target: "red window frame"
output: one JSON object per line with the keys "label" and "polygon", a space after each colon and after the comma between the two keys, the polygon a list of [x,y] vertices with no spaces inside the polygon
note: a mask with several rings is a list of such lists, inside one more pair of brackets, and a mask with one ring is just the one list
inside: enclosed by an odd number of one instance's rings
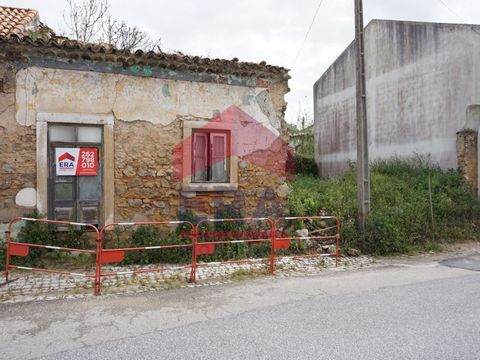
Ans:
{"label": "red window frame", "polygon": [[[220,182],[225,183],[229,182],[230,174],[229,168],[230,160],[230,146],[231,140],[230,131],[200,129],[196,129],[192,134],[192,161],[191,165],[192,169],[192,177],[191,181],[194,183],[199,183]],[[220,156],[218,160],[214,159],[215,157],[213,153],[213,138],[220,135],[224,138],[224,149],[225,171],[225,179],[223,180],[214,179],[213,176],[212,165],[221,160]],[[196,148],[196,138],[200,137],[204,137],[206,146],[203,152],[205,160],[205,167],[206,172],[205,176],[205,180],[197,179],[195,177],[196,173],[201,170],[196,168],[197,161],[198,157],[196,156],[198,151]]]}

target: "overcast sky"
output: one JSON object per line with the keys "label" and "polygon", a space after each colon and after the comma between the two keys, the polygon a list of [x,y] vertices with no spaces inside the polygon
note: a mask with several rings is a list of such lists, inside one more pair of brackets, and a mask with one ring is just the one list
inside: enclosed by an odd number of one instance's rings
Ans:
{"label": "overcast sky", "polygon": [[[180,51],[187,54],[230,59],[238,56],[239,60],[259,62],[264,60],[271,64],[291,68],[290,92],[287,96],[288,105],[287,121],[295,122],[300,106],[312,113],[312,85],[354,38],[353,0],[324,0],[309,36],[293,68],[293,62],[307,31],[320,0],[143,0],[127,1],[111,0],[111,12],[115,18],[124,20],[147,31],[154,37],[162,37],[162,51]],[[465,22],[480,24],[480,1],[476,0],[364,0],[365,25],[373,18],[444,22],[463,22],[442,4],[443,1]],[[66,28],[61,16],[67,5],[66,0],[18,0],[14,1],[0,0],[2,5],[33,8],[38,10],[42,21],[58,31]]]}

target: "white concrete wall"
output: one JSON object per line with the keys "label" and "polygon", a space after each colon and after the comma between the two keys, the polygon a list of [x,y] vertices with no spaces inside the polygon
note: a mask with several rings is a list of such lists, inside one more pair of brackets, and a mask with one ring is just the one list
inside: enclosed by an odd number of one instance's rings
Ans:
{"label": "white concrete wall", "polygon": [[[366,52],[367,108],[370,160],[395,156],[411,156],[415,154],[430,154],[433,161],[437,162],[444,168],[457,167],[456,157],[455,134],[465,126],[467,106],[480,103],[480,37],[467,25],[426,23],[374,20],[366,27],[365,42]],[[347,168],[348,162],[356,160],[355,83],[355,50],[352,43],[314,85],[314,103],[316,159],[323,177],[341,173]],[[475,27],[480,32],[480,26]]]}

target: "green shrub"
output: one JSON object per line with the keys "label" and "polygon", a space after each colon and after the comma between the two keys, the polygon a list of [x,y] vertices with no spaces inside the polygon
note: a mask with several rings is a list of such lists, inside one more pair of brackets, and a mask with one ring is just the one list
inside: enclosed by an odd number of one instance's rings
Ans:
{"label": "green shrub", "polygon": [[[193,225],[196,225],[199,221],[200,220],[198,216],[194,214],[193,210],[187,209],[188,210],[178,211],[177,216],[179,221],[185,221],[189,222]],[[177,227],[177,231],[189,231],[191,230],[191,226],[187,224],[179,224]]]}
{"label": "green shrub", "polygon": [[[290,214],[294,216],[317,215],[319,209],[325,209],[328,214],[338,216],[341,220],[341,241],[344,246],[360,247],[363,251],[382,255],[400,253],[407,253],[415,249],[423,249],[433,242],[467,239],[479,239],[478,230],[479,226],[480,202],[471,192],[460,173],[453,170],[443,171],[436,165],[431,165],[427,158],[416,157],[411,159],[394,158],[374,162],[371,167],[371,211],[364,234],[359,234],[356,221],[357,213],[356,174],[353,167],[343,175],[325,179],[312,176],[298,175],[291,183],[292,192],[289,197]],[[433,215],[433,223],[431,219],[428,185],[429,178],[431,182]]]}
{"label": "green shrub", "polygon": [[[159,246],[187,244],[191,244],[191,238],[186,237],[182,237],[178,231],[160,232],[159,229],[153,226],[138,226],[132,233],[131,237],[126,241],[120,242],[120,247],[136,247]],[[178,263],[188,263],[191,259],[191,249],[187,247],[178,247],[180,248],[162,249],[157,249],[137,251],[126,251],[123,265],[138,264]]]}
{"label": "green shrub", "polygon": [[[12,240],[23,243],[39,244],[81,249],[95,248],[95,235],[93,241],[89,241],[88,236],[84,236],[87,232],[86,228],[80,228],[72,226],[60,229],[55,225],[42,222],[27,221],[18,224],[21,225],[17,235]],[[54,268],[59,266],[66,267],[85,267],[88,263],[93,264],[94,256],[85,254],[73,254],[65,251],[48,249],[42,248],[30,247],[28,256],[24,257],[12,257],[11,262],[16,265],[34,267],[41,267]],[[30,214],[26,214],[25,217],[37,219],[46,217],[36,212]],[[0,254],[0,258],[5,255]],[[3,257],[0,261],[4,262]]]}
{"label": "green shrub", "polygon": [[296,154],[294,157],[295,166],[296,174],[300,174],[311,175],[316,176],[318,173],[318,169],[314,158],[310,156],[308,156]]}
{"label": "green shrub", "polygon": [[[202,224],[199,229],[199,242],[209,242],[239,240],[248,238],[253,239],[248,232],[258,232],[258,234],[266,233],[270,228],[265,228],[265,223],[248,222],[240,221],[228,221],[224,222],[215,222]],[[258,243],[215,244],[215,253],[208,255],[207,254],[199,256],[199,261],[203,261],[207,262],[214,261],[241,260],[240,259],[265,257],[269,255],[270,251],[270,242],[262,242]],[[218,209],[215,218],[220,219],[230,219],[243,218],[244,216],[241,211],[232,207],[227,207]],[[235,233],[237,234],[237,239]]]}
{"label": "green shrub", "polygon": [[6,242],[0,242],[0,269],[1,271],[5,270],[6,260]]}
{"label": "green shrub", "polygon": [[[56,228],[45,223],[30,221],[26,221],[18,233],[18,234],[14,240],[24,243],[40,244],[45,245],[55,245],[56,232]],[[43,259],[44,255],[47,251],[45,249],[30,247],[28,256],[24,257],[16,257],[14,262],[18,265],[23,265],[36,267],[40,267],[44,266]],[[25,216],[27,217],[37,219],[44,217],[36,212],[33,213]]]}
{"label": "green shrub", "polygon": [[88,248],[90,244],[87,243],[87,237],[83,235],[87,232],[87,228],[83,227],[78,228],[74,226],[68,226],[67,231],[62,234],[64,236],[57,237],[58,241],[60,242],[59,246],[67,247],[71,248],[82,249]]}

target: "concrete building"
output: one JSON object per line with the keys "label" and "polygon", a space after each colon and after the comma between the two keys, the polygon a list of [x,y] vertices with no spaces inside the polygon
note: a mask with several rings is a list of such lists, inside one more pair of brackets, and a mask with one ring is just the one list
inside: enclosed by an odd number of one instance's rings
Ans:
{"label": "concrete building", "polygon": [[[286,135],[284,94],[288,91],[288,71],[281,67],[231,60],[211,59],[171,54],[138,51],[134,53],[96,44],[88,44],[38,33],[34,30],[11,31],[0,27],[0,199],[0,223],[6,224],[12,217],[25,214],[35,209],[53,219],[63,219],[100,224],[122,221],[176,219],[179,211],[190,209],[199,215],[212,216],[221,208],[231,208],[250,215],[284,210],[288,189],[285,183]],[[10,19],[20,9],[0,8],[0,13]]]}
{"label": "concrete building", "polygon": [[[370,160],[395,156],[410,156],[414,154],[430,154],[433,161],[439,163],[442,168],[457,168],[456,133],[466,128],[477,132],[480,127],[480,114],[478,110],[480,102],[480,25],[470,25],[381,20],[373,20],[366,26],[365,37],[368,129]],[[314,86],[314,108],[316,161],[322,176],[341,174],[356,157],[355,84],[355,48],[352,42],[347,48],[317,81]]]}

